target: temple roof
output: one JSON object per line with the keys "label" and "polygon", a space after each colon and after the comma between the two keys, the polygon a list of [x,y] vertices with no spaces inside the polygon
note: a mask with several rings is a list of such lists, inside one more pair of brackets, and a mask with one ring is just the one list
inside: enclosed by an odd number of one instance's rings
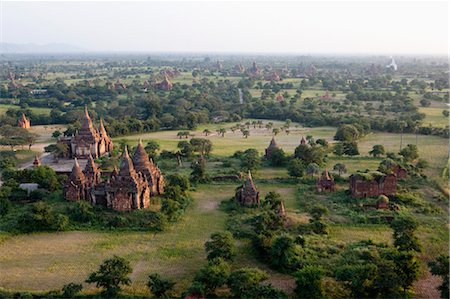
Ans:
{"label": "temple roof", "polygon": [[95,163],[93,158],[91,154],[90,154],[88,158],[87,163],[85,167],[85,172],[96,172],[97,170],[97,165]]}
{"label": "temple roof", "polygon": [[82,125],[81,129],[74,135],[76,136],[80,135],[79,136],[77,140],[82,139],[86,139],[87,143],[91,143],[92,139],[96,139],[99,138],[99,135],[95,127],[94,127],[86,106],[85,107],[84,115],[81,121]]}
{"label": "temple roof", "polygon": [[244,185],[244,189],[248,190],[249,189],[257,191],[256,190],[256,188],[253,181],[252,176],[250,171],[249,170],[247,179]]}
{"label": "temple roof", "polygon": [[99,132],[100,133],[102,137],[107,137],[107,133],[103,123],[103,119],[100,119]]}
{"label": "temple roof", "polygon": [[323,178],[327,180],[331,180],[331,178],[328,172],[327,168],[325,168],[325,170],[323,174]]}
{"label": "temple roof", "polygon": [[300,144],[305,145],[306,143],[306,139],[305,141],[304,137],[302,137],[300,143]]}
{"label": "temple roof", "polygon": [[139,142],[133,155],[133,156],[132,160],[134,165],[138,168],[141,169],[144,167],[149,167],[150,165],[150,160],[148,155],[142,143],[142,140],[139,140]]}
{"label": "temple roof", "polygon": [[271,140],[268,148],[274,149],[272,148],[277,148],[278,146],[276,142],[274,137],[273,136]]}
{"label": "temple roof", "polygon": [[128,150],[127,145],[122,155],[122,159],[119,172],[119,176],[133,176],[133,178],[136,174],[131,158],[129,157]]}
{"label": "temple roof", "polygon": [[77,158],[75,158],[74,163],[71,174],[70,175],[70,180],[75,182],[76,181],[83,181],[85,178],[84,173],[83,173],[81,168],[77,160]]}

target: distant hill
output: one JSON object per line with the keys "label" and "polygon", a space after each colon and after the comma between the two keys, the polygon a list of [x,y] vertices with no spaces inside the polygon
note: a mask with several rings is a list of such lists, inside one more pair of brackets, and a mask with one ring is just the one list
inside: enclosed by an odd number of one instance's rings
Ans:
{"label": "distant hill", "polygon": [[21,53],[28,53],[26,54],[35,53],[60,53],[77,52],[81,52],[86,50],[69,44],[62,43],[40,44],[36,44],[30,43],[24,44],[8,43],[2,42],[0,45],[0,53],[6,54]]}

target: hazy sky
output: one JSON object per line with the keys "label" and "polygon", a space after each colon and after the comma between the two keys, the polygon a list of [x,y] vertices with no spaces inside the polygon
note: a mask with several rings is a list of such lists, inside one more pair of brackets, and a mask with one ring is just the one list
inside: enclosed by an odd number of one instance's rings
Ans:
{"label": "hazy sky", "polygon": [[449,39],[449,4],[445,1],[357,2],[325,1],[305,2],[256,1],[244,2],[169,2],[10,2],[1,0],[2,4],[2,41],[13,43],[68,43],[87,50],[110,51],[153,51],[268,52],[324,53],[444,54],[448,53]]}

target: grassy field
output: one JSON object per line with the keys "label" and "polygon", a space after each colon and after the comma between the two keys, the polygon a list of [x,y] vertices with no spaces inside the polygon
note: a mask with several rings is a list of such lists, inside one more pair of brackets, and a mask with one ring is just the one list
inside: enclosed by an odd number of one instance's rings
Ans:
{"label": "grassy field", "polygon": [[[191,132],[193,137],[210,139],[213,144],[213,155],[222,156],[229,156],[238,150],[245,150],[249,148],[255,148],[263,155],[273,135],[271,130],[250,127],[250,134],[249,138],[244,138],[240,131],[233,132],[228,129],[235,124],[212,124],[200,126],[196,131]],[[371,158],[369,152],[375,144],[382,144],[387,152],[398,152],[400,148],[400,134],[377,132],[369,134],[358,141],[360,156],[352,158],[346,157],[336,157],[331,154],[327,167],[331,169],[333,165],[339,162],[345,164],[350,172],[367,169],[376,169],[382,158]],[[419,150],[420,157],[426,159],[430,164],[427,174],[439,179],[448,157],[448,143],[446,139],[440,137],[409,134],[403,134],[403,146],[417,143]],[[336,129],[331,127],[318,127],[310,128],[292,124],[288,135],[283,131],[275,137],[278,145],[288,154],[292,154],[299,143],[301,138],[311,134],[315,139],[324,138],[332,143]],[[179,141],[184,139],[180,139],[176,136],[178,131],[162,131],[115,138],[114,141],[124,140],[130,145],[136,145],[140,137],[145,142],[149,140],[156,140],[160,145],[162,149],[175,150]],[[224,137],[219,136],[215,131],[221,127],[227,128],[227,132]],[[213,133],[206,137],[202,132],[206,127]],[[274,127],[280,127],[285,123],[273,120]]]}
{"label": "grassy field", "polygon": [[[21,109],[21,107],[17,105],[4,104],[0,104],[0,115],[4,115],[8,109]],[[31,109],[34,113],[39,114],[50,115],[51,109],[49,108],[43,108],[32,107],[28,108]]]}
{"label": "grassy field", "polygon": [[432,125],[436,127],[444,127],[449,125],[449,117],[445,117],[442,112],[446,109],[448,110],[448,106],[447,108],[438,108],[426,107],[422,107],[418,109],[420,113],[424,113],[426,116],[424,122],[425,125]]}

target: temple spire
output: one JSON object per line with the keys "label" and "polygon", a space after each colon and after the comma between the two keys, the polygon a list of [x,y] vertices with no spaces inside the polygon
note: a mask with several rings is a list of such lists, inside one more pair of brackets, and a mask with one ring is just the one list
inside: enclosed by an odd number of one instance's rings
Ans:
{"label": "temple spire", "polygon": [[136,173],[134,169],[133,162],[132,163],[130,156],[129,158],[128,148],[126,145],[123,154],[121,164],[119,172],[120,177],[121,176],[134,176]]}
{"label": "temple spire", "polygon": [[107,133],[103,123],[103,119],[101,118],[100,120],[99,131],[102,137],[107,137]]}
{"label": "temple spire", "polygon": [[71,180],[74,181],[80,181],[84,180],[85,177],[78,162],[77,158],[75,158],[74,163],[70,177]]}

